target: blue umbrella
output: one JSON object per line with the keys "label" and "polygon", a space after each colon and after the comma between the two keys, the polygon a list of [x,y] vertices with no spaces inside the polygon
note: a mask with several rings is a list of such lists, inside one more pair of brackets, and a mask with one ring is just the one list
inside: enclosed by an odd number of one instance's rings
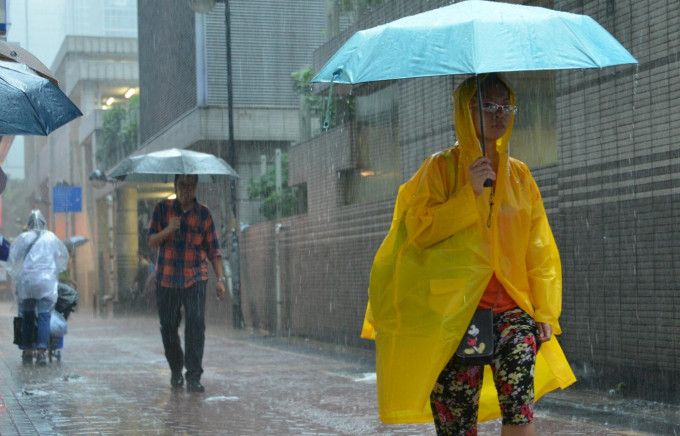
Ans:
{"label": "blue umbrella", "polygon": [[[82,114],[79,110],[58,87],[58,83],[47,67],[29,52],[19,47],[0,41],[0,93],[3,103],[0,107],[0,135],[45,135]],[[5,190],[7,176],[0,167],[0,194]]]}
{"label": "blue umbrella", "polygon": [[[479,75],[484,73],[568,69],[599,68],[616,65],[637,63],[636,59],[610,34],[594,20],[587,16],[536,7],[481,0],[469,0],[399,19],[389,23],[355,33],[333,56],[311,81],[330,82],[330,87],[324,129],[328,129],[330,117],[330,101],[334,83],[355,84],[374,81],[459,74],[476,74],[478,98],[481,102],[481,89]],[[479,105],[481,130],[484,131],[482,106]],[[492,186],[491,180],[487,180],[484,186]],[[483,140],[482,151],[485,155]]]}
{"label": "blue umbrella", "polygon": [[564,69],[599,68],[616,65],[637,63],[636,59],[611,35],[591,17],[537,7],[478,0],[469,0],[396,20],[386,24],[355,33],[335,54],[311,81],[356,84],[365,82],[441,75]]}
{"label": "blue umbrella", "polygon": [[51,81],[37,74],[25,64],[8,61],[0,61],[0,94],[4,103],[0,108],[0,135],[46,135],[82,114],[69,98]]}
{"label": "blue umbrella", "polygon": [[45,135],[83,114],[59,88],[57,82],[46,67],[38,60],[28,52],[17,47],[1,42],[0,47],[0,95],[4,104],[0,107],[0,135]]}

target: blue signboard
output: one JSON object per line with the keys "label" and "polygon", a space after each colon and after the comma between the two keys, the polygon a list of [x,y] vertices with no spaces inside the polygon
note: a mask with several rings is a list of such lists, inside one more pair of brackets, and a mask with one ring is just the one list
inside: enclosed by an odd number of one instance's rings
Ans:
{"label": "blue signboard", "polygon": [[53,189],[53,212],[57,213],[60,212],[82,212],[82,191],[81,187],[59,186],[55,186]]}
{"label": "blue signboard", "polygon": [[0,36],[5,40],[7,28],[7,24],[6,1],[4,0],[0,0]]}

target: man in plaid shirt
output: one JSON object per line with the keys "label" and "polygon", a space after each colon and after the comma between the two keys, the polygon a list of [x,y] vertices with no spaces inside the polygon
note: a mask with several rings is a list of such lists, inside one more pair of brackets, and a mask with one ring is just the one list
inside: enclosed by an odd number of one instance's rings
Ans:
{"label": "man in plaid shirt", "polygon": [[[182,369],[186,367],[187,392],[204,392],[205,388],[199,381],[203,372],[202,363],[205,339],[205,307],[209,260],[217,277],[216,291],[218,300],[223,300],[226,292],[221,252],[213,220],[209,208],[197,202],[195,195],[198,179],[197,175],[176,175],[174,183],[177,199],[162,201],[155,206],[148,230],[147,240],[150,248],[158,248],[156,268],[157,287],[156,296],[165,355],[171,370],[171,386],[176,389],[184,384]],[[181,319],[181,306],[185,306],[185,354],[182,349],[178,331]]]}

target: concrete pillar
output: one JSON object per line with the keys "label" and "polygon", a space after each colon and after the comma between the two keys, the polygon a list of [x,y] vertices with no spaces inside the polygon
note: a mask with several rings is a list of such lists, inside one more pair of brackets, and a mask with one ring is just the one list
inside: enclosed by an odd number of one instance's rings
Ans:
{"label": "concrete pillar", "polygon": [[136,189],[117,190],[117,226],[116,245],[118,265],[118,304],[120,308],[124,310],[128,308],[128,304],[131,296],[130,289],[133,288],[133,281],[136,273],[138,261],[137,257],[138,249],[138,193]]}

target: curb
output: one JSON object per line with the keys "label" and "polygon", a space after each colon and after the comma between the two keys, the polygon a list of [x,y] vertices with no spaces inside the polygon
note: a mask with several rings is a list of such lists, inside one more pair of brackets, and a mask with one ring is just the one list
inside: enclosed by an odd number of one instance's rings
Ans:
{"label": "curb", "polygon": [[680,406],[647,401],[638,399],[612,396],[600,391],[569,388],[563,391],[557,391],[547,394],[537,402],[537,409],[555,415],[561,416],[585,423],[599,424],[606,423],[609,428],[642,432],[651,435],[680,435]]}

